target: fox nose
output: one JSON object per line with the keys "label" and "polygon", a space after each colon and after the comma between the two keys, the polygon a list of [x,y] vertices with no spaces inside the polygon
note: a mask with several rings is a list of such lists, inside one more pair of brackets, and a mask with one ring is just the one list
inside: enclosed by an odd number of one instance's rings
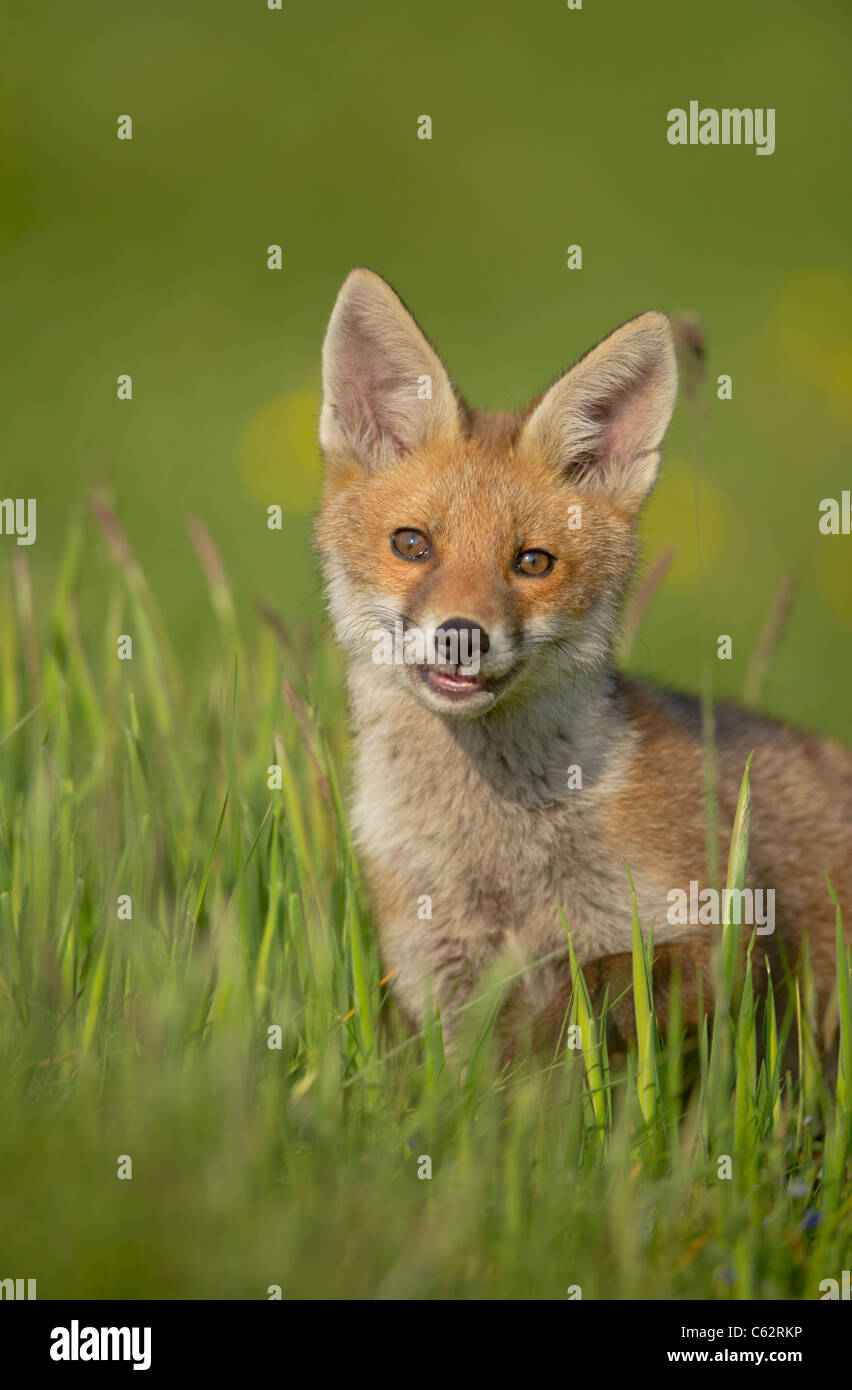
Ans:
{"label": "fox nose", "polygon": [[445,653],[450,644],[444,635],[453,632],[457,632],[457,650],[462,651],[461,644],[464,635],[467,653],[478,651],[482,655],[488,652],[490,644],[487,631],[474,621],[463,618],[454,617],[444,621],[436,630],[437,648]]}

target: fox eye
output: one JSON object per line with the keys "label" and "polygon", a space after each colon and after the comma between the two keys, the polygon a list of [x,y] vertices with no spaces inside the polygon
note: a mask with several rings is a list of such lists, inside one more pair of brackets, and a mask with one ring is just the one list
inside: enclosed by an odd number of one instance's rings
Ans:
{"label": "fox eye", "polygon": [[396,554],[407,560],[419,561],[427,559],[431,554],[431,548],[427,537],[420,531],[408,528],[399,528],[391,536],[391,547]]}
{"label": "fox eye", "polygon": [[555,562],[554,557],[548,552],[538,549],[532,549],[519,552],[513,564],[517,572],[530,576],[540,576],[549,572]]}

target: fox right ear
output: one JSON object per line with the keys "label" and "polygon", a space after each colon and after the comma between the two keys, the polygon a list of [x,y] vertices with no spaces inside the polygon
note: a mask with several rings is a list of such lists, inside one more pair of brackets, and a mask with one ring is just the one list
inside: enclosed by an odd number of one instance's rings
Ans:
{"label": "fox right ear", "polygon": [[320,444],[330,467],[355,461],[371,470],[384,466],[436,436],[456,434],[460,423],[460,403],[442,363],[400,299],[381,277],[363,268],[351,271],[338,294],[323,345],[323,403],[320,420]]}
{"label": "fox right ear", "polygon": [[550,388],[535,407],[524,428],[523,439],[550,460],[564,479],[617,496],[632,510],[637,510],[655,482],[662,441],[674,407],[677,388],[677,370],[670,322],[662,313],[649,312],[629,321],[599,344]]}

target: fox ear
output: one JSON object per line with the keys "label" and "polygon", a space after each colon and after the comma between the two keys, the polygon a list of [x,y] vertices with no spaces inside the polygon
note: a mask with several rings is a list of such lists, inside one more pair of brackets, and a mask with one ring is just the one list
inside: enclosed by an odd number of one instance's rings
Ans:
{"label": "fox ear", "polygon": [[461,407],[443,365],[401,300],[381,277],[363,268],[351,271],[338,294],[323,346],[323,403],[320,420],[320,444],[329,465],[355,461],[372,470],[389,463],[434,437],[458,431]]}
{"label": "fox ear", "polygon": [[677,388],[677,373],[671,326],[666,316],[652,311],[629,321],[595,347],[544,394],[524,427],[522,442],[544,454],[569,481],[594,490],[608,492],[637,510],[653,485],[658,469],[660,447],[674,407]]}

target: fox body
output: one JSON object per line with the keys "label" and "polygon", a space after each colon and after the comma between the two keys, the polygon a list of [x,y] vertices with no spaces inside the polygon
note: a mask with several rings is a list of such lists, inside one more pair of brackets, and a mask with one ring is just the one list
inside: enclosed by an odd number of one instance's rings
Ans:
{"label": "fox body", "polygon": [[[699,1008],[693,966],[701,965],[706,989],[714,929],[670,923],[671,890],[711,886],[706,860],[702,727],[697,701],[622,677],[611,664],[620,607],[636,567],[636,516],[656,477],[660,447],[676,398],[676,368],[669,320],[647,313],[616,330],[520,414],[487,415],[467,409],[430,344],[389,285],[371,272],[356,269],[343,285],[330,321],[323,354],[324,398],[320,430],[328,474],[316,533],[336,635],[345,648],[357,747],[354,822],[377,918],[384,961],[403,1011],[419,1024],[428,998],[441,1007],[446,1029],[492,963],[505,962],[519,981],[504,1016],[558,1035],[570,988],[561,911],[593,994],[629,981],[632,872],[642,924],[654,922],[656,998],[664,999],[671,966],[683,972],[686,1019]],[[828,1005],[834,973],[834,909],[823,878],[828,873],[852,921],[852,756],[842,748],[733,706],[719,705],[715,730],[720,838],[726,847],[746,760],[753,750],[748,888],[775,891],[774,931],[760,940],[777,978],[807,938],[822,1006]],[[379,660],[377,638],[400,627],[429,638],[438,658],[399,663]],[[478,665],[440,657],[451,632],[475,639]]]}

